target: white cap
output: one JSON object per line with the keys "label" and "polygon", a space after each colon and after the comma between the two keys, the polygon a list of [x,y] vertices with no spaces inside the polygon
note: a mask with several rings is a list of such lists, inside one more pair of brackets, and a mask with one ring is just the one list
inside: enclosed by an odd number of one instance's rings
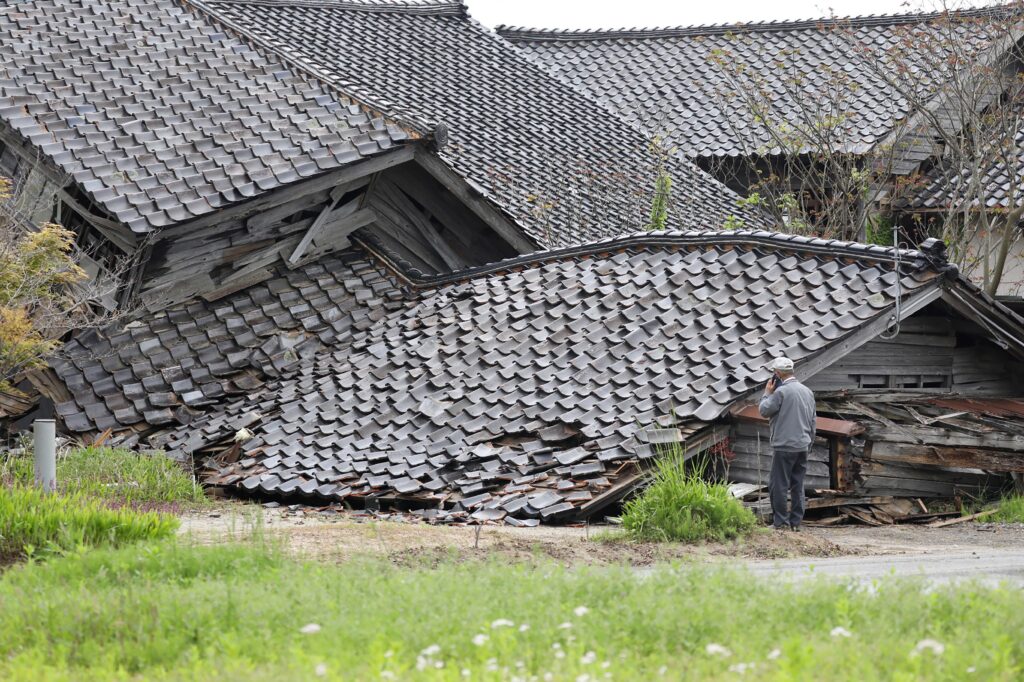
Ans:
{"label": "white cap", "polygon": [[784,356],[780,356],[773,359],[768,368],[774,371],[777,371],[789,373],[793,372],[794,366],[794,362],[790,359]]}

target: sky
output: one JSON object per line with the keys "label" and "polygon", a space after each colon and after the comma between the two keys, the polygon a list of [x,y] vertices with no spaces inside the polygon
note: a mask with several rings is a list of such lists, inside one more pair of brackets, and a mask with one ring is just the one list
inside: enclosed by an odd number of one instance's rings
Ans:
{"label": "sky", "polygon": [[[603,28],[677,26],[755,21],[805,19],[833,16],[855,16],[867,14],[890,14],[933,9],[942,5],[944,0],[716,0],[709,2],[685,0],[467,0],[471,15],[484,24],[492,27],[501,24],[539,28]],[[995,3],[982,0],[977,2],[960,2],[945,0],[947,6],[978,6]]]}

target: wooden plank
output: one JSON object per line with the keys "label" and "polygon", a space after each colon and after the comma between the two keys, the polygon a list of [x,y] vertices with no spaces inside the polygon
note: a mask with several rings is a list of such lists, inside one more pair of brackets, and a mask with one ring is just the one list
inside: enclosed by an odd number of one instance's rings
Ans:
{"label": "wooden plank", "polygon": [[865,438],[875,441],[883,441],[899,443],[914,443],[924,445],[940,445],[944,447],[956,446],[980,449],[998,449],[1019,452],[1024,451],[1024,436],[999,433],[969,435],[948,429],[920,426],[903,425],[896,428],[884,426],[868,425]]}
{"label": "wooden plank", "polygon": [[998,510],[996,509],[992,509],[965,516],[943,521],[938,521],[927,524],[928,528],[939,528],[951,526],[986,517],[995,514]]}
{"label": "wooden plank", "polygon": [[502,238],[520,253],[530,253],[537,250],[537,245],[532,242],[515,222],[492,203],[473,192],[466,181],[437,157],[434,153],[421,148],[416,154],[416,162],[451,192]]}
{"label": "wooden plank", "polygon": [[249,217],[244,223],[249,232],[256,233],[268,228],[299,212],[313,207],[328,200],[329,191],[324,189],[285,202],[273,208]]}
{"label": "wooden plank", "polygon": [[1024,453],[1016,452],[1003,452],[994,450],[910,444],[890,442],[874,442],[871,453],[867,458],[879,461],[933,467],[978,469],[1001,473],[1024,472]]}
{"label": "wooden plank", "polygon": [[466,267],[466,262],[444,240],[430,221],[429,217],[423,214],[401,188],[390,181],[382,181],[377,184],[376,192],[393,207],[404,215],[409,223],[423,238],[426,242],[440,257],[450,269],[457,270]]}
{"label": "wooden plank", "polygon": [[298,267],[313,261],[330,252],[346,248],[351,244],[347,237],[353,232],[361,228],[374,223],[378,220],[378,214],[373,209],[367,208],[358,210],[350,215],[329,219],[328,223],[323,226],[318,237],[314,239],[313,244],[299,261],[288,265],[293,268]]}
{"label": "wooden plank", "polygon": [[[311,244],[321,228],[328,220],[330,215],[334,212],[340,197],[332,193],[331,199],[324,207],[310,226],[286,261],[289,266],[293,268],[300,262],[307,248]],[[336,212],[339,217],[347,216],[357,211],[362,201],[362,195],[352,200],[342,207],[338,207]]]}

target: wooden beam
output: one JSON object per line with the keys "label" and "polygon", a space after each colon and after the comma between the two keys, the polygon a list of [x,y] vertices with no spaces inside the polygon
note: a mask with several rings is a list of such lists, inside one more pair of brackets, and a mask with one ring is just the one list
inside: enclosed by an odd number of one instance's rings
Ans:
{"label": "wooden beam", "polygon": [[360,228],[373,223],[378,219],[377,213],[372,209],[367,208],[359,210],[349,215],[338,218],[329,218],[327,223],[322,227],[320,237],[327,241],[318,245],[314,239],[313,249],[308,249],[303,257],[293,264],[288,265],[293,268],[299,267],[330,252],[349,247],[351,242],[347,239],[348,235]]}
{"label": "wooden beam", "polygon": [[1024,453],[975,448],[911,444],[879,441],[874,444],[870,453],[865,453],[865,458],[885,462],[922,466],[977,469],[995,472],[1024,472]]}
{"label": "wooden beam", "polygon": [[436,154],[422,148],[417,150],[415,157],[418,164],[460,200],[503,239],[520,253],[530,253],[537,250],[537,245],[532,242],[515,222],[489,201],[475,194],[470,188],[467,182],[443,162]]}
{"label": "wooden beam", "polygon": [[229,219],[240,217],[247,218],[266,209],[304,196],[358,180],[394,166],[411,161],[415,158],[415,144],[405,144],[399,147],[333,171],[275,189],[249,200],[238,203],[166,229],[159,233],[161,239],[179,238]]}
{"label": "wooden beam", "polygon": [[[339,199],[332,194],[330,200],[323,208],[312,224],[307,230],[293,252],[286,261],[288,265],[293,267],[300,260],[306,249],[310,244],[322,225],[326,222],[328,216],[335,208]],[[350,212],[356,210],[361,200],[361,196],[354,201],[339,209],[339,211],[351,210]]]}

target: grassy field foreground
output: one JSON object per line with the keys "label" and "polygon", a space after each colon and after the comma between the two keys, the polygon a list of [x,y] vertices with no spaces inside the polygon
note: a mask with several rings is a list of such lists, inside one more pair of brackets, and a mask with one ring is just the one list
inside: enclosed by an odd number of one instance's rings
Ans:
{"label": "grassy field foreground", "polygon": [[917,583],[882,582],[867,590],[838,583],[766,584],[741,573],[692,566],[640,576],[628,569],[563,569],[553,565],[443,564],[438,568],[402,569],[383,562],[355,561],[334,565],[297,562],[259,544],[198,547],[172,542],[86,552],[11,568],[0,579],[0,679],[67,680],[154,679],[192,680],[237,679],[536,679],[540,680],[667,679],[900,680],[1019,680],[1024,662],[1024,595],[1020,590],[971,587],[929,589]]}

